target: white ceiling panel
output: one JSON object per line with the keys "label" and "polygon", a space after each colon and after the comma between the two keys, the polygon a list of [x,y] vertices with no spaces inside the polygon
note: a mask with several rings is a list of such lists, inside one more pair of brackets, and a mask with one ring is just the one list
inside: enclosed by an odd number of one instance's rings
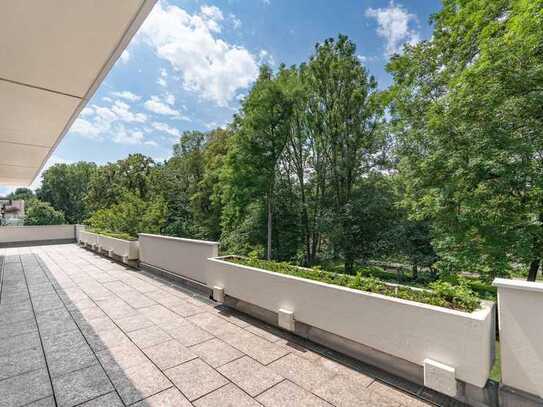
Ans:
{"label": "white ceiling panel", "polygon": [[0,141],[5,141],[52,147],[66,124],[67,118],[71,116],[81,101],[80,99],[38,89],[14,84],[10,82],[0,81]]}
{"label": "white ceiling panel", "polygon": [[39,146],[35,146],[23,144],[9,143],[0,142],[0,151],[2,152],[0,155],[0,165],[22,166],[35,168],[37,163],[41,163],[43,159],[47,156],[50,148]]}
{"label": "white ceiling panel", "polygon": [[0,185],[30,185],[54,150],[128,44],[151,10],[157,0],[15,0],[0,2]]}
{"label": "white ceiling panel", "polygon": [[84,97],[91,85],[121,39],[142,4],[141,0],[18,0],[2,2],[0,9],[0,77],[27,84],[77,96]]}

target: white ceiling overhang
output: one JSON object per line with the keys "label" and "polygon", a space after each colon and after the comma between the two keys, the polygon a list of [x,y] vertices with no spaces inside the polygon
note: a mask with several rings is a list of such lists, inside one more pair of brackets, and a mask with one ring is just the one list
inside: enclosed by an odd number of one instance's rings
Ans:
{"label": "white ceiling overhang", "polygon": [[0,3],[0,185],[28,185],[32,183],[75,119],[94,93],[151,10],[156,0],[13,0]]}

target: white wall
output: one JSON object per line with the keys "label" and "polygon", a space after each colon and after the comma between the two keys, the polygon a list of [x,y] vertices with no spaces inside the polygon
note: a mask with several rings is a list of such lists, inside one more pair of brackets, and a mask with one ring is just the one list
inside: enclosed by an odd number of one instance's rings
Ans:
{"label": "white wall", "polygon": [[213,242],[147,234],[139,234],[140,252],[140,262],[163,269],[178,275],[184,276],[202,283],[206,283],[206,269],[208,265],[207,259],[218,256],[219,243]]}
{"label": "white wall", "polygon": [[502,379],[503,384],[539,396],[543,398],[543,283],[529,282],[519,280],[495,279],[494,285],[498,287],[498,300]]}
{"label": "white wall", "polygon": [[225,294],[274,312],[280,309],[293,311],[295,320],[305,323],[417,364],[422,366],[426,358],[456,368],[456,378],[483,388],[488,378],[494,356],[494,315],[492,303],[485,303],[481,309],[471,313],[467,313],[331,285],[234,264],[218,259],[210,259],[207,274],[207,285],[223,287]]}
{"label": "white wall", "polygon": [[38,241],[75,239],[75,225],[45,225],[43,226],[10,226],[0,227],[0,243],[8,243],[25,242]]}
{"label": "white wall", "polygon": [[124,240],[102,235],[98,235],[98,246],[103,250],[107,251],[111,251],[115,254],[122,257],[126,257],[126,260],[138,260],[138,249],[139,245],[138,241],[132,241]]}

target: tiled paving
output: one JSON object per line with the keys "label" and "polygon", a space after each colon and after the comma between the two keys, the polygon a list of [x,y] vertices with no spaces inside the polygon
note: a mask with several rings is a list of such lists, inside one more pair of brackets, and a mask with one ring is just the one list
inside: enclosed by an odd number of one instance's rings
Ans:
{"label": "tiled paving", "polygon": [[247,407],[258,406],[277,407],[332,406],[342,407],[379,406],[421,406],[429,404],[383,383],[379,374],[350,367],[298,338],[217,305],[206,299],[147,273],[128,268],[72,244],[0,249],[0,257],[4,261],[0,290],[0,407],[35,406],[148,406]]}

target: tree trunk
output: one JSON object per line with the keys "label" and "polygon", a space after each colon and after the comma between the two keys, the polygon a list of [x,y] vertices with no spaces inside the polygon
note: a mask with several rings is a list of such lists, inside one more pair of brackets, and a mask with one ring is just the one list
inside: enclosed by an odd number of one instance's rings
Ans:
{"label": "tree trunk", "polygon": [[271,260],[272,256],[272,196],[271,187],[269,193],[268,191],[267,214],[267,260]]}
{"label": "tree trunk", "polygon": [[417,264],[413,264],[412,269],[412,278],[413,280],[417,280],[418,278],[418,268]]}
{"label": "tree trunk", "polygon": [[532,282],[536,280],[538,270],[540,266],[540,259],[534,259],[530,264],[530,266],[527,281],[532,281]]}

